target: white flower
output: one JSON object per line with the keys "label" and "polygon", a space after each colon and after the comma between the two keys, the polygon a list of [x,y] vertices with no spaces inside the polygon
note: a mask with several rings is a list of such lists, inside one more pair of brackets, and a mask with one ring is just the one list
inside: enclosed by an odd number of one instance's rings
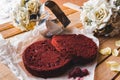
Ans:
{"label": "white flower", "polygon": [[116,40],[118,41],[115,41],[115,45],[119,47],[120,47],[120,40]]}
{"label": "white flower", "polygon": [[27,2],[26,5],[26,6],[29,12],[30,11],[32,13],[37,13],[39,10],[40,4],[39,0],[31,0]]}
{"label": "white flower", "polygon": [[83,25],[86,30],[90,30],[88,32],[94,31],[97,25],[95,22],[95,21],[92,20],[89,15],[90,13],[84,10],[81,12],[81,21]]}
{"label": "white flower", "polygon": [[109,20],[112,14],[111,8],[107,7],[107,5],[103,3],[104,4],[102,4],[97,8],[95,9],[93,15],[94,13],[93,17],[94,15],[93,19],[95,19],[94,22],[95,20],[98,25],[99,30],[100,29],[104,27],[106,25],[102,26],[100,25],[105,24],[109,21]]}
{"label": "white flower", "polygon": [[114,61],[109,61],[106,63],[110,66],[110,70],[113,71],[120,71],[120,64],[118,62]]}
{"label": "white flower", "polygon": [[114,56],[118,56],[119,55],[119,51],[117,49],[113,49],[112,52],[113,57]]}
{"label": "white flower", "polygon": [[100,52],[101,54],[106,55],[110,55],[111,53],[111,48],[109,47],[107,47],[100,50]]}
{"label": "white flower", "polygon": [[81,12],[81,14],[80,18],[84,28],[87,29],[91,29],[91,33],[92,32],[96,29],[100,29],[104,27],[105,27],[106,23],[108,22],[112,14],[112,9],[108,2],[105,0],[90,0],[84,4],[83,9]]}
{"label": "white flower", "polygon": [[25,1],[27,0],[21,0],[19,4],[13,7],[16,7],[14,8],[12,18],[13,16],[13,22],[14,26],[18,27],[19,28],[23,31],[25,31],[33,29],[36,24],[36,22],[31,20],[30,21],[31,15],[32,14],[34,14],[38,16],[37,14],[39,13],[39,10],[41,6],[41,4],[39,0],[31,0]]}
{"label": "white flower", "polygon": [[13,12],[13,20],[14,18],[13,22],[14,20],[14,25],[18,27],[22,30],[26,30],[26,28],[25,28],[29,23],[29,16],[28,9],[27,11],[24,7],[20,7],[20,6],[16,8],[15,8]]}

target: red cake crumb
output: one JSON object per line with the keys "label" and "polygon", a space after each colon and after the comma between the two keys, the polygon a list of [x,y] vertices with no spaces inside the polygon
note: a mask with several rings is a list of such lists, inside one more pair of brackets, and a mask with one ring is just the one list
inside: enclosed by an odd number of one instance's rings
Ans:
{"label": "red cake crumb", "polygon": [[60,51],[59,53],[53,46],[52,46],[50,42],[52,41],[50,40],[45,40],[43,41],[39,41],[34,43],[25,49],[25,50],[23,54],[23,62],[25,67],[28,71],[29,72],[33,75],[38,76],[45,78],[57,76],[66,72],[66,70],[70,69],[69,68],[69,66],[71,59],[70,57],[66,55],[67,56],[62,56]]}
{"label": "red cake crumb", "polygon": [[83,78],[79,77],[78,77],[74,80],[85,80]]}
{"label": "red cake crumb", "polygon": [[71,55],[75,57],[74,58],[73,62],[76,63],[88,63],[95,59],[97,55],[97,48],[96,44],[92,41],[93,40],[85,36],[80,34],[79,35],[71,34],[64,35],[66,34],[63,35],[59,35],[53,36],[52,41],[53,42],[51,42],[54,47],[59,51],[62,51],[63,52]]}
{"label": "red cake crumb", "polygon": [[82,71],[84,76],[88,75],[89,73],[87,69],[83,69]]}
{"label": "red cake crumb", "polygon": [[69,74],[69,78],[72,78],[70,77],[75,78],[80,77],[80,78],[89,74],[88,70],[86,69],[81,70],[80,67],[75,67]]}

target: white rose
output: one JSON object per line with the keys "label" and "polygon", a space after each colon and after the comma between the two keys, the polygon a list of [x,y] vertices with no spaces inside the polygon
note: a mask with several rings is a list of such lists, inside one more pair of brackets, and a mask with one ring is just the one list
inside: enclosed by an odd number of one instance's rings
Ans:
{"label": "white rose", "polygon": [[84,29],[88,30],[85,32],[88,32],[93,31],[96,26],[96,23],[92,20],[93,19],[89,17],[89,15],[94,8],[95,5],[93,5],[93,1],[90,0],[85,3],[84,4],[83,8],[80,15],[81,15],[80,18],[81,21],[83,25]]}
{"label": "white rose", "polygon": [[92,33],[95,29],[97,25],[94,21],[91,21],[93,20],[89,18],[87,12],[83,11],[82,13],[81,11],[81,17],[80,18],[84,28],[85,32],[90,33]]}
{"label": "white rose", "polygon": [[[108,4],[106,0],[100,0],[94,1],[96,0],[91,0],[88,2],[87,3],[88,6],[89,4],[90,3],[91,7],[89,11],[88,12],[88,7],[86,10],[85,6],[86,8],[86,3],[84,8],[84,5],[83,7],[83,11],[81,13],[81,17],[80,18],[83,25],[85,29],[91,29],[91,33],[92,32],[96,29],[98,28],[99,29],[103,28],[109,20],[112,14],[111,8],[112,9],[110,5],[109,7],[109,2]],[[92,2],[93,4],[92,6],[91,4]]]}
{"label": "white rose", "polygon": [[107,7],[107,5],[103,4],[101,5],[97,8],[94,10],[94,12],[95,20],[101,23],[103,22],[107,22],[110,18],[112,14],[111,8]]}
{"label": "white rose", "polygon": [[18,27],[22,30],[26,30],[26,28],[25,28],[29,23],[29,15],[28,10],[25,9],[27,8],[22,7],[18,6],[20,7],[15,8],[13,12],[13,18],[14,20],[13,21],[14,25]]}

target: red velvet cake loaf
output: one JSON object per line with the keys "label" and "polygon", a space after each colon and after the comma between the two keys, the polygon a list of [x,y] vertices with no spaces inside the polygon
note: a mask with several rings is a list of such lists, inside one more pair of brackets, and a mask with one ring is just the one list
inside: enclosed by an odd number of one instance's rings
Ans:
{"label": "red velvet cake loaf", "polygon": [[79,35],[72,34],[68,34],[66,35],[57,35],[52,38],[52,44],[57,50],[71,55],[74,56],[73,62],[76,63],[86,63],[90,62],[94,59],[96,58],[97,52],[97,48],[96,44],[92,41],[93,40],[83,35],[79,34]]}
{"label": "red velvet cake loaf", "polygon": [[[42,41],[39,41],[34,43],[25,49],[24,53],[23,54],[23,61],[24,65],[28,71],[29,72],[33,75],[42,77],[44,78],[57,76],[64,73],[64,71],[65,73],[67,69],[68,70],[71,59],[68,55],[66,55],[62,56],[61,54],[61,52],[57,51],[51,44],[51,40],[46,40]],[[62,53],[62,54],[66,54],[67,53]]]}

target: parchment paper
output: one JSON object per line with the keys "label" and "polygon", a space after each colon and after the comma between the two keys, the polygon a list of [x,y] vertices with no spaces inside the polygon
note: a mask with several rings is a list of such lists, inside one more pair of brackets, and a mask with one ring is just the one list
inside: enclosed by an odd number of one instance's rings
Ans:
{"label": "parchment paper", "polygon": [[[18,78],[21,80],[76,80],[79,78],[73,79],[74,78],[68,79],[68,73],[64,74],[61,76],[53,78],[49,78],[47,79],[35,77],[28,74],[28,72],[27,72],[18,64],[23,62],[22,61],[21,55],[25,48],[32,43],[36,41],[45,39],[41,34],[42,31],[46,28],[45,23],[37,27],[33,30],[30,31],[16,36],[8,40],[3,39],[1,35],[0,39],[0,61],[9,67],[13,72],[16,76]],[[62,34],[82,34],[86,36],[91,38],[97,45],[99,48],[99,42],[97,38],[96,38],[91,34],[87,33],[83,30],[81,30],[77,28],[72,27],[68,27]],[[94,80],[94,74],[95,68],[97,63],[95,59],[95,61],[87,65],[81,66],[79,67],[83,69],[85,68],[88,69],[88,70],[90,74],[84,77],[83,76],[83,80]],[[5,57],[4,59],[2,58],[1,58],[2,56]],[[5,58],[9,55],[9,58]],[[4,45],[3,43],[4,41]],[[16,74],[17,72],[17,76]]]}
{"label": "parchment paper", "polygon": [[4,24],[5,23],[13,21],[12,20],[10,16],[11,16],[11,12],[14,6],[20,2],[20,0],[1,0],[0,3],[0,24]]}

